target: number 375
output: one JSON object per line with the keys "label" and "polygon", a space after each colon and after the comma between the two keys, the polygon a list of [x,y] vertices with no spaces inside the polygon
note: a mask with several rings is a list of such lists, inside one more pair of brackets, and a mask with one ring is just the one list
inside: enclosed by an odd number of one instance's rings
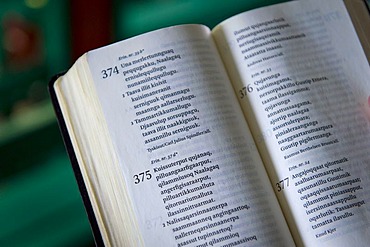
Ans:
{"label": "number 375", "polygon": [[146,171],[141,172],[137,174],[135,174],[133,175],[134,183],[137,184],[138,184],[147,180],[150,180],[152,178],[152,174],[151,174],[150,170],[146,170]]}

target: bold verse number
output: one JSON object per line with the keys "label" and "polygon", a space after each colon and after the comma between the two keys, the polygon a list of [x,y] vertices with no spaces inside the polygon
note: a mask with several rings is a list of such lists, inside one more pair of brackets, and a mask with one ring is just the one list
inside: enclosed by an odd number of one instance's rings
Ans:
{"label": "bold verse number", "polygon": [[114,74],[119,74],[118,68],[116,65],[115,67],[111,67],[106,69],[103,69],[101,72],[103,80],[104,79],[105,79],[112,76]]}
{"label": "bold verse number", "polygon": [[283,180],[280,180],[277,184],[276,182],[277,191],[279,192],[283,190],[287,187],[289,186],[289,177],[284,178]]}
{"label": "bold verse number", "polygon": [[147,170],[138,174],[133,175],[134,183],[137,184],[138,184],[145,181],[145,180],[149,180],[153,177],[152,176],[150,172],[150,170]]}

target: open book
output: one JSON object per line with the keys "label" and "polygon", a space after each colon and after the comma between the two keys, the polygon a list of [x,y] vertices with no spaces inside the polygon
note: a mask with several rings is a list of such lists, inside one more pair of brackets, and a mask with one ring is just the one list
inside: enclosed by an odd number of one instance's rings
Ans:
{"label": "open book", "polygon": [[[246,12],[224,21],[212,30],[202,25],[186,25],[171,27],[148,33],[89,52],[80,58],[71,69],[52,84],[52,92],[67,142],[73,149],[71,155],[87,207],[91,207],[90,218],[97,234],[97,242],[110,246],[341,246],[367,246],[370,241],[370,71],[365,52],[369,40],[360,24],[356,30],[350,16],[344,3],[339,0],[289,2]],[[363,46],[358,36],[363,36]]]}

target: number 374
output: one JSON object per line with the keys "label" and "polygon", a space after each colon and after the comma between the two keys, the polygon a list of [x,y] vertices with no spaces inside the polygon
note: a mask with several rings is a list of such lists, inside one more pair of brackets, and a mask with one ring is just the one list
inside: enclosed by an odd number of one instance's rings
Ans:
{"label": "number 374", "polygon": [[103,69],[101,72],[103,80],[104,79],[105,79],[112,76],[114,74],[119,74],[119,71],[117,66],[113,66],[115,67],[109,67],[111,68]]}

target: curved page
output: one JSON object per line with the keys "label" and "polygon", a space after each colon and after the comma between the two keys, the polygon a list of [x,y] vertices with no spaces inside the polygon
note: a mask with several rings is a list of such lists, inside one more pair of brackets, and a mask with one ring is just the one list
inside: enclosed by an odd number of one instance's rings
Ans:
{"label": "curved page", "polygon": [[224,22],[215,29],[215,36],[237,94],[250,124],[266,165],[291,227],[297,242],[309,246],[367,246],[370,240],[370,195],[369,191],[370,137],[370,75],[369,66],[343,3],[337,0],[325,1],[296,1],[257,10],[236,16]]}
{"label": "curved page", "polygon": [[156,31],[88,53],[88,61],[107,122],[128,190],[144,241],[147,246],[270,246],[275,244],[281,246],[292,246],[293,242],[247,125],[216,50],[209,30],[203,26],[185,25]]}

